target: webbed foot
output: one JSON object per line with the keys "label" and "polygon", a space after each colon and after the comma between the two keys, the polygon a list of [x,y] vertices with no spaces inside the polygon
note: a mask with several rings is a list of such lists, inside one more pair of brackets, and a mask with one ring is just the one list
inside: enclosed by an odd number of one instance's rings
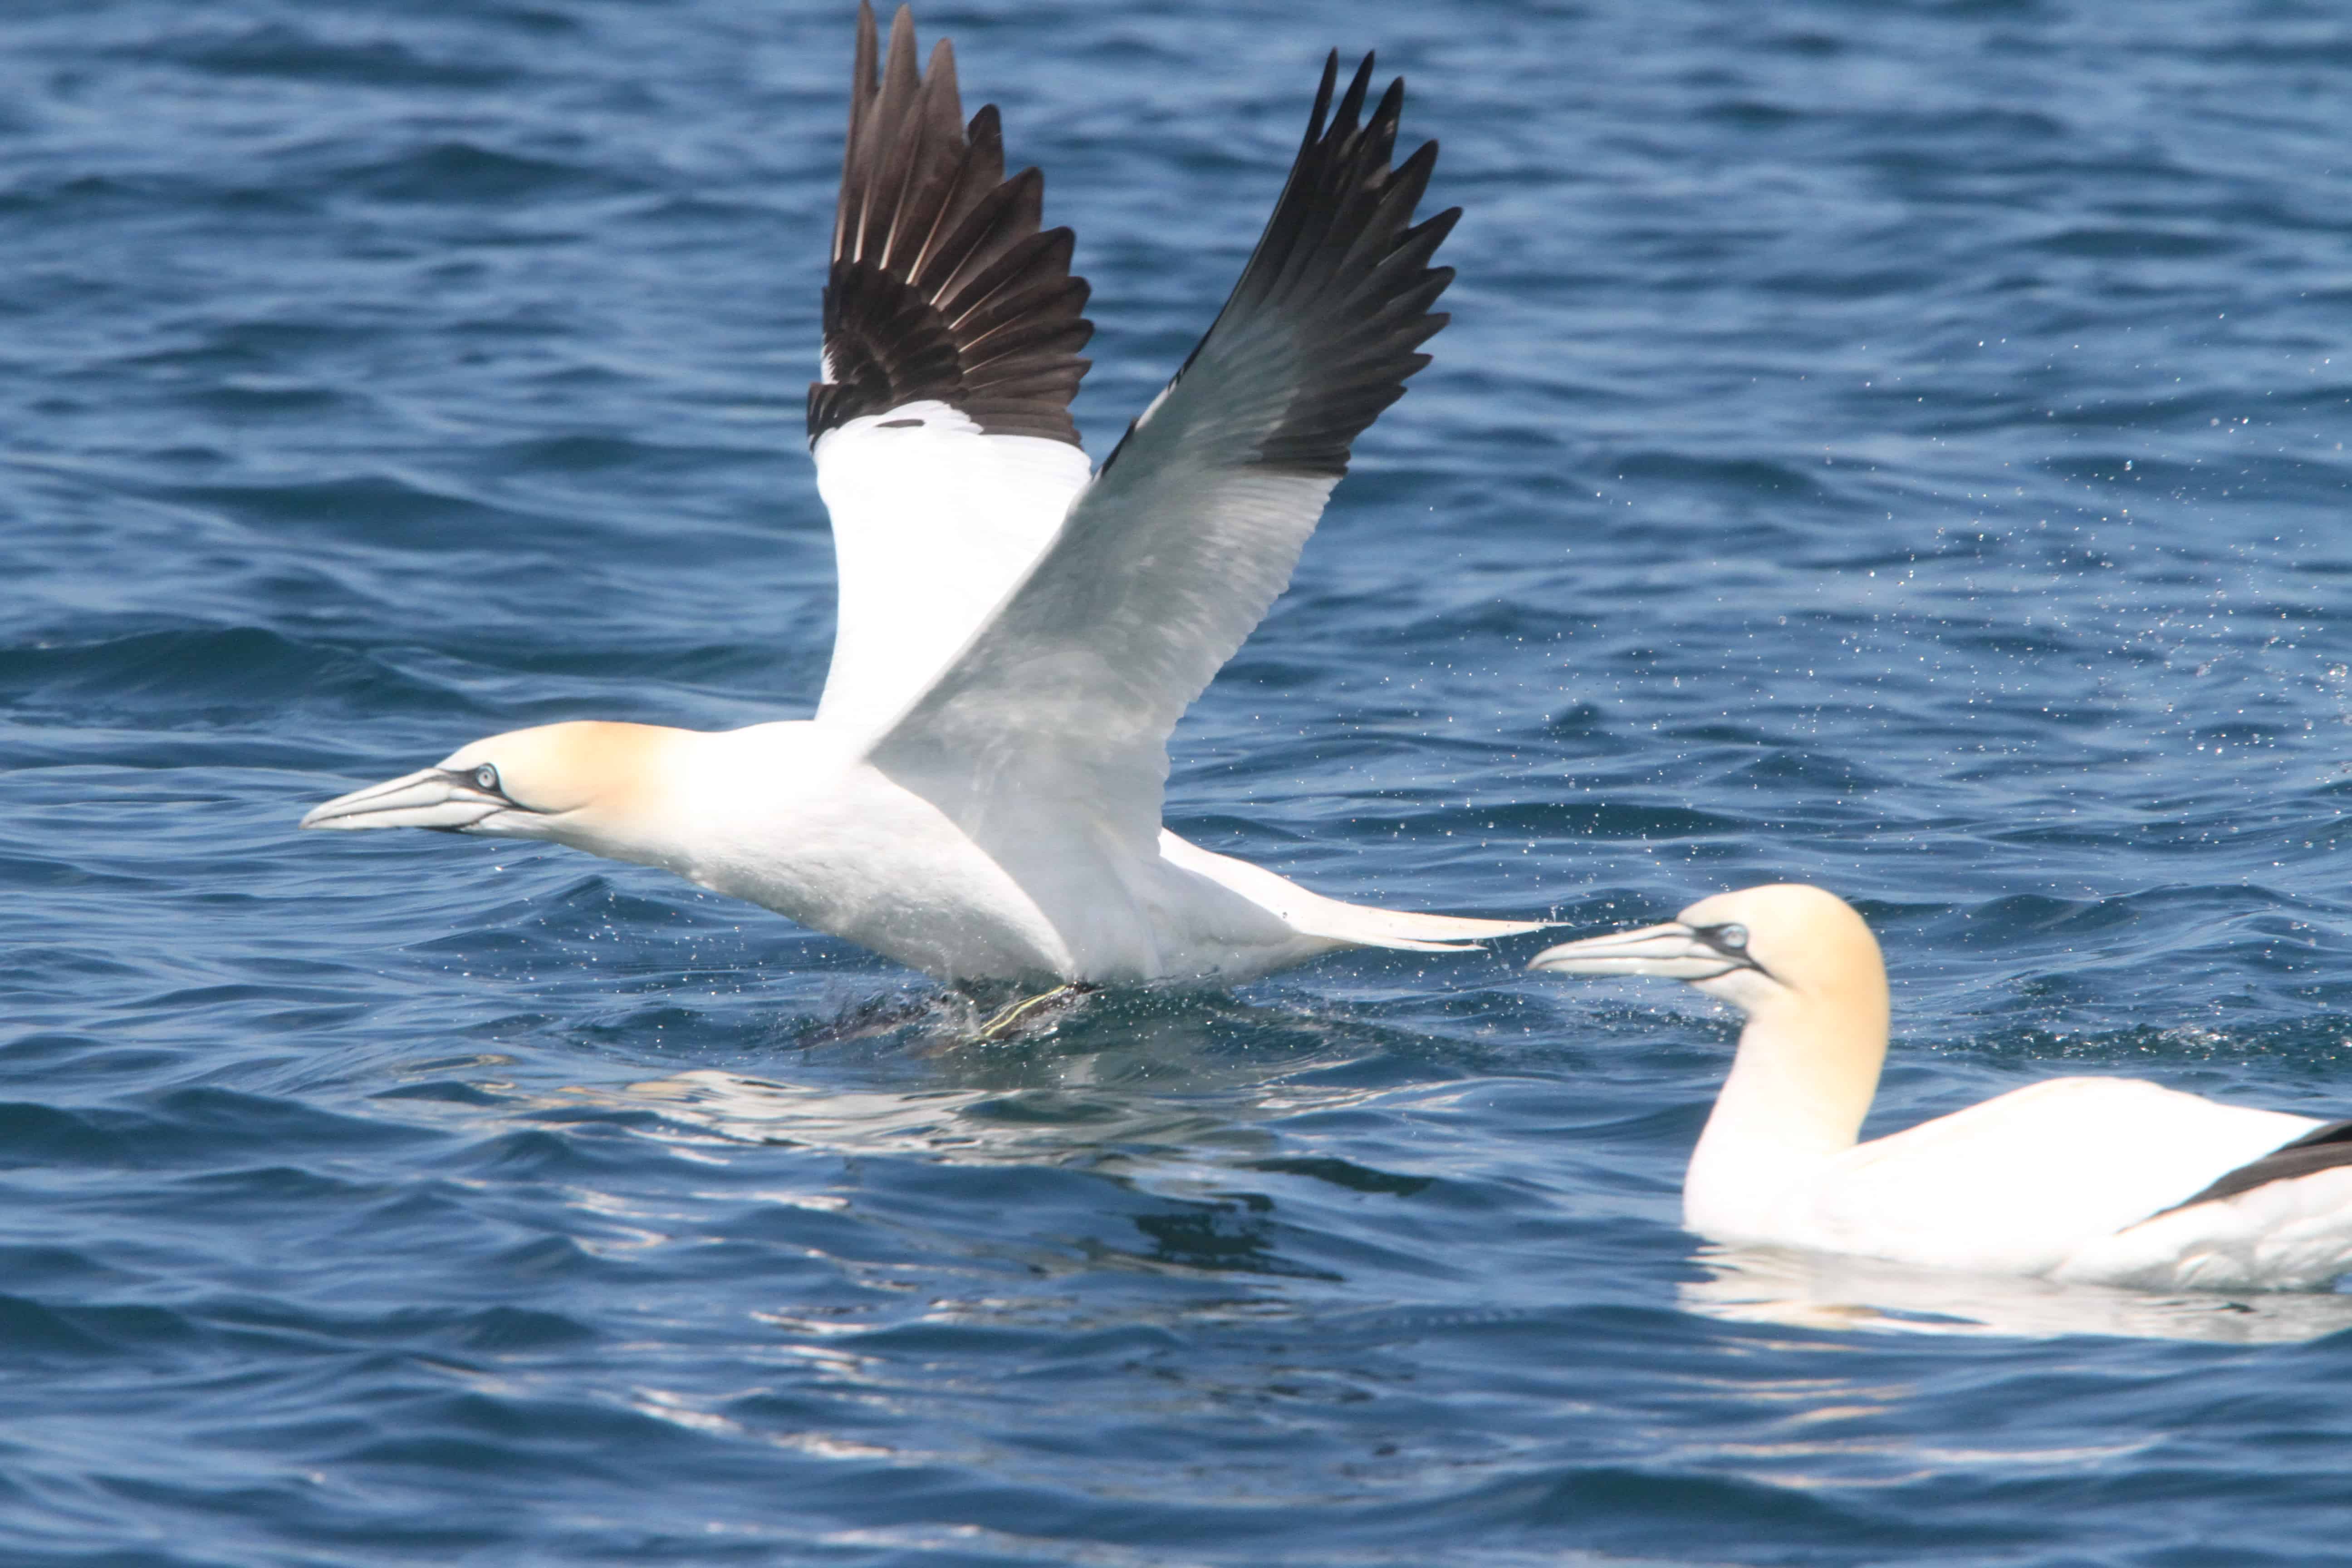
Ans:
{"label": "webbed foot", "polygon": [[1039,1026],[1066,1011],[1082,998],[1101,989],[1097,985],[1084,982],[1070,982],[1008,1005],[983,1022],[971,1037],[974,1044],[1000,1040]]}

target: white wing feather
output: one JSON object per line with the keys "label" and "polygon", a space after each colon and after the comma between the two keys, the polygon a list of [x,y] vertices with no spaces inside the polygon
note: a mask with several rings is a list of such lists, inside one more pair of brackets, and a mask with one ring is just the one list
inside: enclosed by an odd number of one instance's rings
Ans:
{"label": "white wing feather", "polygon": [[838,577],[838,618],[832,663],[816,717],[824,723],[875,731],[897,717],[936,679],[1052,541],[1070,504],[1089,479],[1089,464],[1075,445],[1033,437],[987,434],[946,404],[925,400],[850,421],[820,436],[814,449],[819,489],[831,516]]}

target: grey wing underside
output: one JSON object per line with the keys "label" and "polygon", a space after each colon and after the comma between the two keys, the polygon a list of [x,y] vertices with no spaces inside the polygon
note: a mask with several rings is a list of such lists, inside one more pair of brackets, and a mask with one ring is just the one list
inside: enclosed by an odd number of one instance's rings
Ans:
{"label": "grey wing underside", "polygon": [[1306,137],[1265,230],[1222,312],[1179,374],[1129,430],[1037,563],[958,658],[873,748],[873,760],[985,840],[1048,827],[1058,839],[1087,831],[1134,844],[1158,832],[1169,731],[1283,591],[1357,438],[1429,359],[1419,349],[1447,320],[1430,309],[1453,275],[1428,263],[1460,213],[1412,221],[1437,155],[1433,142],[1391,167],[1402,98],[1401,79],[1361,118],[1374,62],[1369,55],[1334,109],[1337,54],[1328,59]]}

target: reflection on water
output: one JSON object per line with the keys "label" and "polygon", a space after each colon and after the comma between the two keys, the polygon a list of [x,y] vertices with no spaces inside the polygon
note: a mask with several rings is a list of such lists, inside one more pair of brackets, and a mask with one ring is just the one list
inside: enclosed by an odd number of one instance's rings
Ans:
{"label": "reflection on water", "polygon": [[914,1153],[957,1162],[1119,1158],[1145,1151],[1217,1163],[1265,1154],[1270,1121],[1365,1102],[1380,1089],[1316,1080],[1385,1044],[1385,1032],[1358,1020],[1253,1004],[1230,996],[1138,992],[1091,996],[1044,1029],[1003,1041],[976,1042],[968,1034],[972,1010],[960,997],[925,997],[896,1004],[870,1033],[825,1028],[821,1047],[772,1061],[771,1069],[749,1075],[710,1067],[622,1085],[577,1085],[561,1092],[562,1101],[657,1111],[665,1121],[736,1142],[794,1144],[850,1153]]}
{"label": "reflection on water", "polygon": [[1697,1255],[1709,1278],[1680,1287],[1680,1303],[1694,1312],[1722,1321],[1844,1331],[1865,1330],[1918,1334],[2047,1337],[2090,1335],[2168,1339],[2250,1345],[2296,1342],[2352,1328],[2352,1296],[2324,1293],[2168,1294],[1915,1268],[1879,1260],[1776,1248],[1709,1246]]}
{"label": "reflection on water", "polygon": [[961,1111],[992,1097],[984,1091],[938,1090],[908,1092],[859,1091],[745,1077],[717,1069],[695,1069],[665,1079],[571,1091],[574,1096],[608,1104],[653,1108],[673,1121],[682,1122],[737,1142],[796,1143],[863,1153],[894,1151],[954,1152],[981,1149],[987,1143],[984,1129],[961,1124]]}
{"label": "reflection on water", "polygon": [[703,1068],[625,1085],[574,1088],[565,1097],[615,1107],[656,1110],[666,1119],[738,1142],[789,1143],[853,1154],[914,1153],[956,1161],[1049,1161],[1073,1153],[1101,1155],[1154,1146],[1174,1156],[1207,1145],[1226,1156],[1259,1152],[1270,1138],[1249,1123],[1307,1110],[1336,1109],[1376,1099],[1379,1089],[1290,1086],[1275,1100],[1255,1106],[1234,1098],[1101,1092],[1080,1088],[853,1089]]}

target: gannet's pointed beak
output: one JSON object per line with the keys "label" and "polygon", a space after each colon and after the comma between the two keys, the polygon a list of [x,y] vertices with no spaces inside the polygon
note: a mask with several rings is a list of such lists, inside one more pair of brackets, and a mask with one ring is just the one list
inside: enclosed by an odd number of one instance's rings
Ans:
{"label": "gannet's pointed beak", "polygon": [[396,827],[421,827],[449,831],[466,831],[499,814],[526,810],[494,786],[484,788],[471,770],[429,768],[334,798],[310,810],[299,824],[303,828],[346,830]]}
{"label": "gannet's pointed beak", "polygon": [[1697,928],[1679,921],[1669,922],[1556,945],[1538,953],[1528,964],[1528,969],[1590,974],[1650,976],[1696,982],[1717,977],[1738,968],[1757,967],[1744,953],[1745,931],[1736,926]]}

